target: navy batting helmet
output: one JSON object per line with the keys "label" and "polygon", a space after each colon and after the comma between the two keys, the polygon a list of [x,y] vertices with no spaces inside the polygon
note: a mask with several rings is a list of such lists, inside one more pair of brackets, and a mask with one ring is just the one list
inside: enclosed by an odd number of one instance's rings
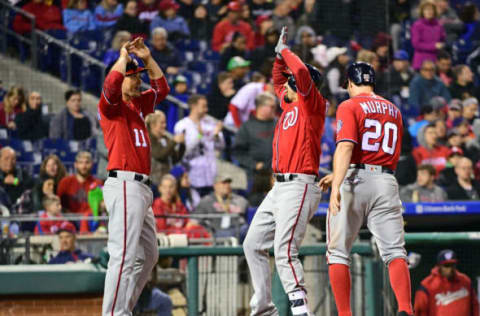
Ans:
{"label": "navy batting helmet", "polygon": [[[311,65],[306,63],[305,65],[309,71],[309,73],[314,83],[317,88],[321,85],[323,79],[322,75],[319,70],[315,67]],[[295,78],[293,75],[289,74],[285,74],[288,78],[288,84],[292,90],[297,91]]]}
{"label": "navy batting helmet", "polygon": [[348,81],[349,80],[356,85],[370,85],[375,86],[375,72],[373,68],[369,63],[361,62],[355,62],[348,66],[347,73],[347,77],[344,83],[343,87],[347,89]]}

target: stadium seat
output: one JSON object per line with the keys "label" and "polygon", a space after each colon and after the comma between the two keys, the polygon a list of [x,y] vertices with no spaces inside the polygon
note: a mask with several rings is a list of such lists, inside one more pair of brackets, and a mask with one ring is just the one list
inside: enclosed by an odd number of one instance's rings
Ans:
{"label": "stadium seat", "polygon": [[188,63],[188,68],[189,70],[199,72],[204,74],[208,72],[207,62],[198,60],[196,60]]}
{"label": "stadium seat", "polygon": [[178,40],[175,44],[176,48],[181,51],[189,51],[196,52],[200,51],[200,41],[191,39],[186,39],[182,40]]}
{"label": "stadium seat", "polygon": [[26,141],[18,139],[12,138],[11,137],[9,144],[9,146],[13,148],[16,151],[22,153],[32,152],[33,150],[33,145],[31,141]]}
{"label": "stadium seat", "polygon": [[202,83],[196,87],[196,93],[206,95],[209,93],[210,89],[210,84],[206,83]]}
{"label": "stadium seat", "polygon": [[202,57],[204,60],[218,62],[220,59],[220,55],[219,53],[209,49],[210,50],[206,50],[202,55]]}

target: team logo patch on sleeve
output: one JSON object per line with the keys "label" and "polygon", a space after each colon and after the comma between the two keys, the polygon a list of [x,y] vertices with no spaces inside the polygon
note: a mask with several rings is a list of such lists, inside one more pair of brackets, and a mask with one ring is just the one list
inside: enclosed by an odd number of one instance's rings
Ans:
{"label": "team logo patch on sleeve", "polygon": [[343,125],[343,124],[342,120],[338,120],[337,123],[337,133],[339,133]]}

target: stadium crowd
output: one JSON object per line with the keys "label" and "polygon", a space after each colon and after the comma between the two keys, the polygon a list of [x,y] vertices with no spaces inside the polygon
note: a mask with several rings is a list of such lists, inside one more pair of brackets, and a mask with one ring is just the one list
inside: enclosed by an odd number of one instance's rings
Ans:
{"label": "stadium crowd", "polygon": [[[305,61],[323,70],[325,84],[321,91],[329,101],[322,147],[320,174],[326,174],[331,167],[336,129],[335,113],[337,105],[348,97],[343,85],[347,65],[354,60],[369,62],[375,68],[377,79],[376,92],[394,102],[402,111],[405,129],[401,156],[396,176],[400,184],[402,201],[419,202],[480,199],[480,118],[478,114],[478,100],[480,96],[480,16],[478,6],[471,2],[438,0],[429,1],[389,0],[389,27],[380,28],[376,17],[350,21],[347,26],[340,16],[337,22],[328,16],[334,12],[354,12],[360,1],[285,0],[209,1],[185,0],[103,0],[99,3],[86,0],[24,0],[13,3],[36,17],[36,27],[80,48],[96,43],[106,66],[118,59],[120,45],[136,37],[144,37],[149,44],[153,57],[168,76],[172,96],[188,104],[189,111],[180,111],[177,105],[169,101],[158,104],[156,112],[146,117],[152,148],[152,185],[156,198],[152,207],[157,216],[157,229],[168,233],[183,232],[196,237],[245,234],[247,208],[257,207],[271,186],[272,139],[279,108],[270,80],[275,53],[273,48],[278,39],[280,26],[288,25],[292,50]],[[0,201],[2,213],[11,215],[36,214],[45,219],[71,214],[97,216],[106,214],[101,188],[107,175],[105,170],[107,154],[95,114],[82,106],[82,91],[73,89],[65,92],[65,107],[57,113],[46,116],[41,93],[3,82],[0,91],[0,126],[8,136],[1,140],[0,161]],[[247,189],[233,192],[231,175],[217,174],[217,158],[232,162],[245,170],[248,180]],[[13,235],[23,230],[43,234],[59,232],[63,220],[56,220],[11,225],[6,228]],[[225,217],[206,222],[163,216],[191,214],[236,214],[241,216],[231,220]],[[75,230],[81,233],[105,231],[105,222],[93,220],[75,221]],[[10,27],[19,34],[31,32],[29,21],[17,13]],[[41,157],[31,160],[24,145],[30,142]]]}

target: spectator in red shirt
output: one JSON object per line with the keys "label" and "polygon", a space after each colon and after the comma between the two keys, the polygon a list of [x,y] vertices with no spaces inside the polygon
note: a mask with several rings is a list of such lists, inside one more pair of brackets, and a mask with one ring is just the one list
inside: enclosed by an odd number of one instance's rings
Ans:
{"label": "spectator in red shirt", "polygon": [[254,33],[251,26],[247,23],[241,20],[241,13],[243,9],[242,3],[235,1],[231,1],[228,5],[228,13],[225,19],[216,24],[213,31],[212,48],[215,51],[221,51],[231,43],[232,37],[235,32],[239,32],[245,36],[247,40],[247,46],[249,50],[254,50]]}
{"label": "spectator in red shirt", "polygon": [[172,175],[168,174],[163,176],[158,187],[161,197],[155,199],[152,207],[154,214],[156,217],[156,222],[157,232],[163,232],[168,234],[173,233],[181,233],[183,228],[187,227],[188,223],[188,218],[174,218],[158,217],[156,216],[170,215],[188,215],[188,211],[182,203],[178,196],[177,189],[177,181]]}
{"label": "spectator in red shirt", "polygon": [[59,197],[53,194],[49,194],[44,197],[42,202],[45,211],[40,214],[40,220],[35,227],[35,234],[39,234],[43,235],[53,234],[57,233],[61,224],[62,224],[63,220],[54,219],[50,220],[44,220],[50,218],[63,217],[61,213],[62,209]]}
{"label": "spectator in red shirt", "polygon": [[[62,23],[62,16],[60,8],[54,5],[49,5],[42,1],[44,0],[33,0],[22,7],[22,9],[30,13],[36,18],[36,22],[35,26],[39,29],[44,31],[51,30],[63,30],[65,29]],[[21,34],[27,33],[31,31],[31,22],[20,14],[17,14],[14,19],[13,26],[14,31]]]}
{"label": "spectator in red shirt", "polygon": [[26,102],[25,92],[23,88],[19,86],[12,86],[8,92],[5,96],[3,102],[0,102],[0,127],[6,127],[15,131],[16,127],[15,120],[16,115],[25,111],[27,107]]}
{"label": "spectator in red shirt", "polygon": [[102,185],[102,181],[92,176],[91,174],[93,162],[92,161],[92,156],[89,152],[81,151],[77,155],[74,165],[75,169],[75,174],[63,178],[60,182],[57,189],[57,195],[60,197],[62,205],[65,211],[69,213],[88,213],[90,209],[88,202],[88,192],[98,186]]}
{"label": "spectator in red shirt", "polygon": [[424,129],[424,138],[425,144],[414,149],[412,154],[416,162],[417,166],[424,164],[430,164],[434,166],[437,171],[437,176],[440,171],[444,169],[447,161],[447,157],[450,152],[448,148],[437,144],[438,138],[437,130],[435,124],[428,124]]}
{"label": "spectator in red shirt", "polygon": [[456,269],[456,265],[458,261],[454,251],[447,249],[441,251],[437,257],[437,266],[432,269],[431,274],[422,281],[420,286],[415,295],[415,301],[414,308],[416,316],[479,316],[479,306],[475,291],[470,278]]}
{"label": "spectator in red shirt", "polygon": [[167,234],[182,233],[187,234],[190,238],[194,237],[198,238],[203,237],[208,237],[209,235],[203,227],[199,225],[194,221],[192,221],[187,218],[159,217],[156,216],[175,215],[188,215],[188,211],[182,203],[177,190],[177,182],[174,176],[168,174],[163,176],[158,189],[160,193],[161,197],[156,199],[155,200],[152,206],[154,214],[156,217],[156,224],[157,232],[162,232]]}
{"label": "spectator in red shirt", "polygon": [[138,18],[147,26],[149,26],[151,21],[158,15],[158,1],[156,0],[142,0],[138,2]]}

